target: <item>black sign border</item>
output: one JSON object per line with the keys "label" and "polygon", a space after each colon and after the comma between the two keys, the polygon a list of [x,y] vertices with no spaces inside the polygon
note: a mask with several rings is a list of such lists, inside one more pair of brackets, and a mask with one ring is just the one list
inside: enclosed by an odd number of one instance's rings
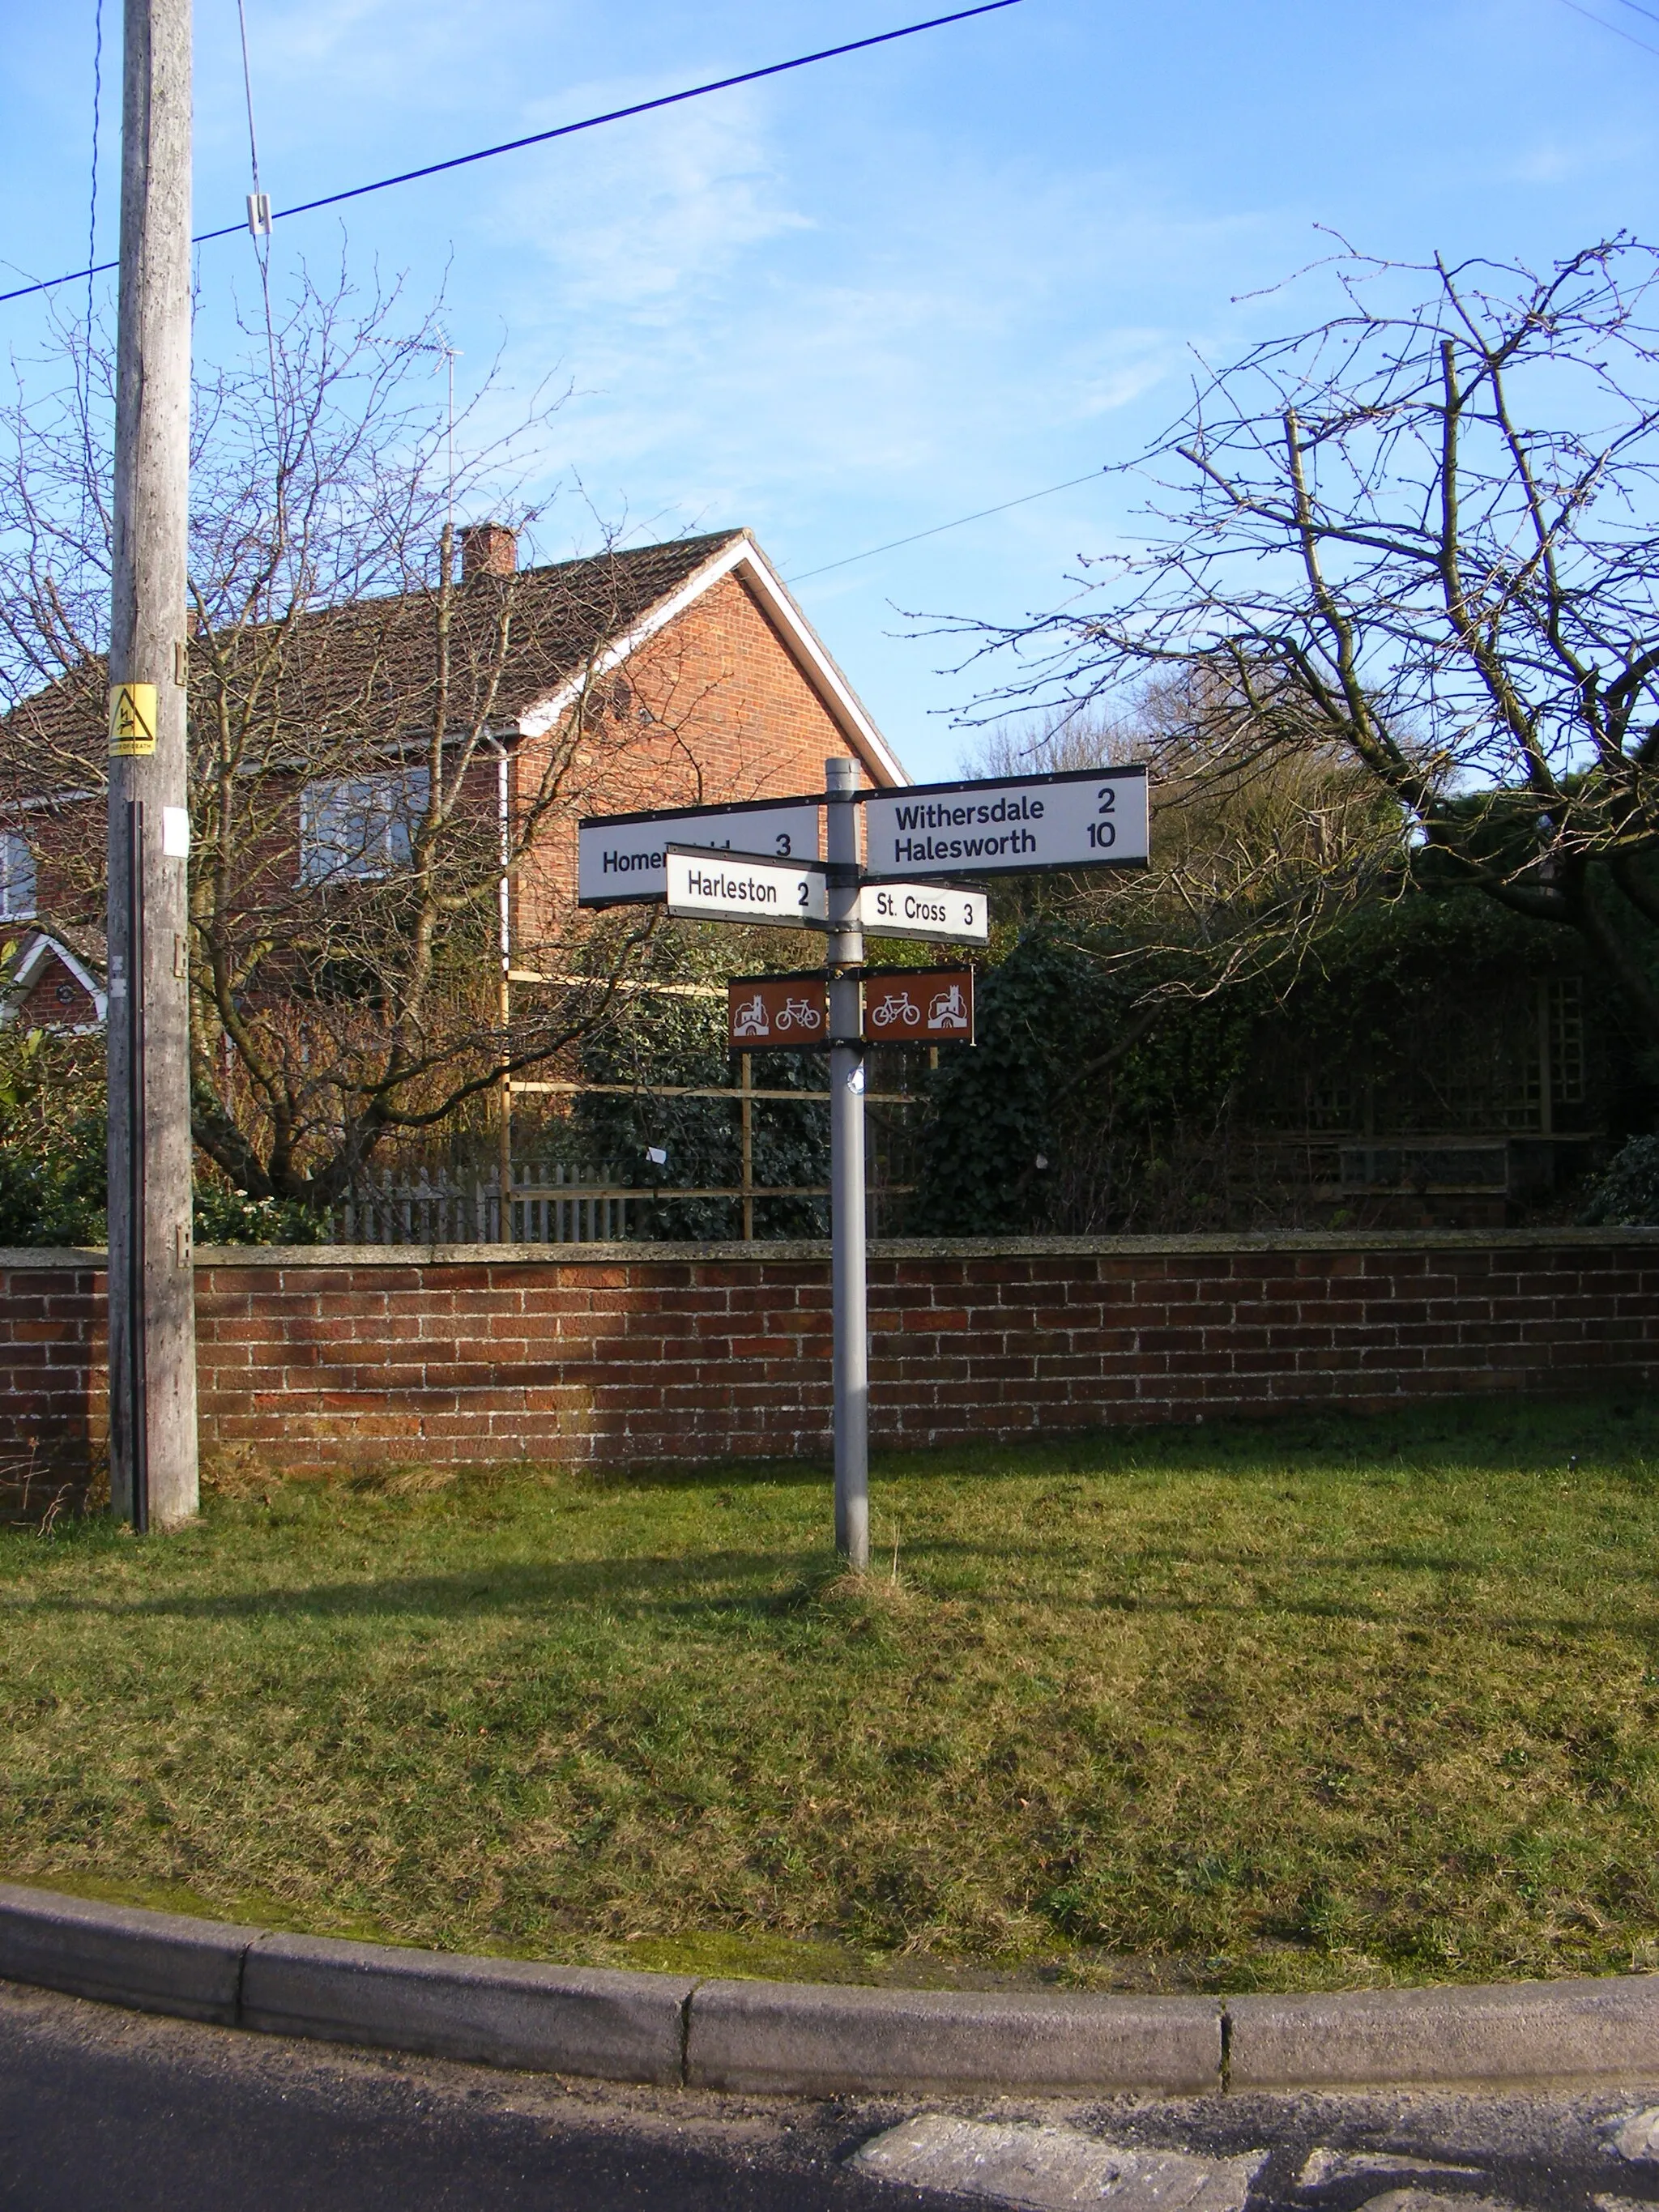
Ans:
{"label": "black sign border", "polygon": [[[901,941],[938,945],[957,945],[965,949],[988,952],[993,917],[988,908],[986,941],[927,936],[908,931],[893,932],[876,924],[860,924],[861,933],[866,940],[873,939],[886,942]],[[922,888],[947,888],[951,890],[977,892],[990,899],[992,886],[959,878],[937,878],[922,874],[915,878]],[[882,877],[871,875],[860,866],[858,888],[882,888],[910,881],[909,876]]]}
{"label": "black sign border", "polygon": [[927,784],[912,784],[862,790],[854,795],[860,804],[872,800],[927,796],[949,792],[985,791],[1031,785],[1148,778],[1150,772],[1145,763],[1120,768],[1106,767],[1090,769],[1036,772],[1032,775],[962,779]]}
{"label": "black sign border", "polygon": [[[647,823],[776,811],[781,808],[811,806],[821,808],[827,801],[823,795],[808,795],[783,798],[579,817],[577,881],[580,884],[580,833],[585,830],[612,825],[629,826]],[[660,902],[658,893],[618,891],[612,895],[585,898],[579,896],[576,903],[578,910],[599,911],[627,904],[653,904]],[[776,854],[738,854],[736,857],[776,860]],[[733,849],[681,848],[684,849]]]}
{"label": "black sign border", "polygon": [[[877,799],[899,801],[944,794],[1024,788],[1034,786],[1149,779],[1149,769],[1143,763],[1126,767],[1052,772],[986,779],[960,779],[930,784],[887,787],[858,793],[860,801]],[[1018,861],[1000,865],[977,860],[962,864],[963,869],[980,877],[1041,873],[1070,873],[1100,868],[1141,869],[1150,866],[1150,855],[1137,858],[1091,860],[1036,864]],[[902,870],[887,873],[864,868],[861,881],[872,884],[907,881],[961,883],[960,874],[933,870],[925,864],[907,864]]]}

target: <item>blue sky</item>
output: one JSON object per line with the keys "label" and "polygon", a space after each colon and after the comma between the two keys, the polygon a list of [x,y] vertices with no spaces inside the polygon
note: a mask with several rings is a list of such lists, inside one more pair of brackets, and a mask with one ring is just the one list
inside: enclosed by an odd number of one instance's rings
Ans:
{"label": "blue sky", "polygon": [[[789,576],[1130,456],[1180,409],[1195,350],[1212,360],[1318,313],[1320,287],[1247,299],[1327,251],[1323,223],[1370,252],[1414,259],[1481,252],[1541,263],[1620,228],[1654,239],[1659,58],[1557,0],[1395,0],[1386,7],[1264,0],[1028,0],[1000,14],[355,204],[343,214],[353,265],[406,273],[416,298],[447,283],[462,391],[500,352],[507,386],[523,396],[550,374],[574,386],[546,451],[545,557],[593,543],[595,511],[644,538],[747,522]],[[277,205],[928,14],[913,0],[247,0],[264,180]],[[800,583],[798,596],[914,773],[952,773],[964,742],[952,719],[973,688],[899,610],[1003,617],[1056,602],[1076,559],[1132,526],[1126,489],[1105,479]],[[87,231],[94,7],[86,0],[45,9],[5,0],[7,64],[0,104],[0,257],[27,277],[81,265]],[[234,0],[198,0],[198,228],[240,216],[247,155]],[[115,245],[119,6],[106,0],[100,251]],[[228,289],[251,280],[251,247],[234,239],[204,250],[202,347],[221,343]],[[343,217],[323,214],[277,226],[274,268],[337,260]],[[1595,14],[1659,50],[1659,21],[1620,0],[1587,0]],[[27,354],[45,327],[38,301],[0,307],[7,343]]]}

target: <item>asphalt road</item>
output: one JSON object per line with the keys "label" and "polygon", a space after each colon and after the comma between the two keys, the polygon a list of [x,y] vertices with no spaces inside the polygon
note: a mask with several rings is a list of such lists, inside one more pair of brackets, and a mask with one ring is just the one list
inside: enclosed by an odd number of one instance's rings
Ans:
{"label": "asphalt road", "polygon": [[[620,2089],[278,2040],[134,2015],[0,1983],[0,2205],[8,2212],[562,2212],[562,2209],[808,2212],[819,2206],[891,2212],[985,2201],[866,2179],[846,2163],[862,2142],[921,2112],[946,2112],[1216,2158],[1261,2154],[1248,2212],[1358,2212],[1358,2208],[1519,2207],[1522,2212],[1618,2212],[1659,2202],[1659,2159],[1632,2160],[1615,2148],[1620,2128],[1659,2100],[1659,2084],[1576,2098],[1309,2097],[1115,2101],[1091,2106],[944,2100],[799,2102]],[[1133,2212],[1143,2201],[1114,2190],[1101,2202]]]}
{"label": "asphalt road", "polygon": [[757,2124],[747,2108],[629,2094],[431,2062],[409,2062],[134,2015],[0,1983],[0,2205],[12,2212],[82,2212],[95,2206],[128,2212],[563,2212],[563,2208],[732,2208],[737,2212],[818,2207],[881,2208],[945,2201],[864,2180],[842,2170],[832,2115],[768,2111]]}

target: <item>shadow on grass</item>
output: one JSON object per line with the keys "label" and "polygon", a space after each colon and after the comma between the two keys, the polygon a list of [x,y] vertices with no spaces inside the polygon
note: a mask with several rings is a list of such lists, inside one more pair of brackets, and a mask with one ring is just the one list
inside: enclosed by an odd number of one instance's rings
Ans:
{"label": "shadow on grass", "polygon": [[[1112,1553],[1126,1571],[1180,1564],[1237,1573],[1260,1580],[1328,1574],[1418,1573],[1463,1576],[1499,1573],[1511,1579],[1547,1573],[1548,1567],[1539,1565],[1537,1548],[1518,1537],[1508,1549],[1468,1550],[1455,1555],[1385,1545],[1373,1550],[1262,1553],[1197,1546],[1149,1545]],[[1601,1554],[1595,1560],[1597,1581],[1659,1584],[1659,1566],[1635,1556],[1621,1563]],[[919,1538],[906,1548],[918,1555],[930,1549],[927,1539]],[[1008,1547],[986,1547],[992,1556],[1006,1556]]]}
{"label": "shadow on grass", "polygon": [[[672,1618],[741,1613],[757,1618],[782,1616],[806,1606],[839,1571],[822,1553],[715,1551],[627,1559],[506,1565],[491,1570],[212,1594],[168,1594],[124,1601],[51,1593],[22,1602],[16,1609],[57,1616],[204,1620],[423,1616],[446,1617],[493,1613],[544,1613],[561,1605],[610,1604]],[[749,1586],[700,1591],[698,1583]]]}
{"label": "shadow on grass", "polygon": [[[1170,1474],[1280,1474],[1291,1480],[1371,1477],[1405,1481],[1436,1474],[1545,1471],[1578,1456],[1586,1473],[1613,1472],[1644,1487],[1659,1481],[1659,1409],[1622,1396],[1585,1399],[1455,1399],[1379,1412],[1291,1407],[1267,1419],[1065,1428],[1024,1438],[919,1449],[879,1443],[871,1456],[872,1480],[1146,1478]],[[576,1479],[595,1491],[697,1490],[754,1484],[790,1487],[828,1486],[831,1471],[827,1459],[641,1462],[618,1468],[583,1468]]]}
{"label": "shadow on grass", "polygon": [[[551,1617],[561,1608],[588,1607],[674,1622],[832,1620],[823,1600],[832,1589],[847,1596],[838,1563],[820,1552],[714,1550],[615,1560],[553,1561],[437,1574],[208,1594],[168,1594],[121,1600],[52,1592],[24,1601],[17,1610],[60,1617],[245,1621]],[[1352,1596],[1279,1594],[1271,1589],[1241,1596],[1115,1588],[1060,1590],[1035,1587],[1014,1592],[1015,1601],[1048,1611],[1243,1623],[1277,1618],[1407,1629],[1470,1627],[1504,1638],[1606,1634],[1650,1638],[1659,1626],[1659,1612],[1629,1617],[1550,1617],[1540,1611],[1471,1613],[1465,1599],[1395,1607]],[[1090,1562],[1035,1547],[946,1540],[918,1542],[907,1550],[912,1566],[928,1559],[947,1579],[917,1591],[924,1600],[1006,1604],[1010,1595],[993,1577],[1012,1559],[1062,1580],[1091,1571]],[[984,1561],[984,1582],[952,1587],[949,1569]],[[1114,1573],[1133,1578],[1136,1555],[1116,1555]],[[1260,1560],[1237,1562],[1240,1575],[1263,1577]],[[1463,1571],[1460,1563],[1441,1562],[1440,1571]]]}
{"label": "shadow on grass", "polygon": [[[573,1473],[575,1485],[599,1495],[650,1490],[696,1491],[755,1486],[793,1488],[810,1486],[829,1490],[833,1483],[833,1467],[829,1461],[746,1459],[685,1462],[641,1461],[615,1468],[584,1467]],[[872,1457],[872,1474],[877,1473],[877,1463]]]}
{"label": "shadow on grass", "polygon": [[1599,1458],[1643,1487],[1659,1480],[1659,1410],[1624,1395],[1615,1397],[1547,1399],[1455,1399],[1384,1411],[1290,1408],[1269,1419],[1081,1427],[1024,1440],[913,1451],[886,1446],[872,1462],[872,1470],[890,1477],[924,1478],[933,1475],[1125,1476],[1281,1473],[1290,1478],[1370,1475],[1408,1480],[1423,1474],[1536,1471]]}

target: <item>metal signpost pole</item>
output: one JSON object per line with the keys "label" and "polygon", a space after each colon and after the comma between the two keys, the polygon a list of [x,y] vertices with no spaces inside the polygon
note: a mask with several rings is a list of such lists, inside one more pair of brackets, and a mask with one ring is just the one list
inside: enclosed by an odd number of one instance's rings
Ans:
{"label": "metal signpost pole", "polygon": [[109,1251],[111,1489],[113,1510],[141,1528],[177,1526],[197,1510],[198,1493],[188,1061],[185,615],[191,318],[191,21],[190,0],[126,0],[112,591],[109,665],[108,896]]}
{"label": "metal signpost pole", "polygon": [[865,949],[859,918],[859,820],[855,803],[859,766],[854,759],[835,758],[826,763],[830,921],[828,954],[830,968],[830,1090],[835,1532],[836,1547],[856,1573],[867,1570],[869,1547],[867,1442],[867,1323],[866,1251],[865,1073],[859,974]]}

